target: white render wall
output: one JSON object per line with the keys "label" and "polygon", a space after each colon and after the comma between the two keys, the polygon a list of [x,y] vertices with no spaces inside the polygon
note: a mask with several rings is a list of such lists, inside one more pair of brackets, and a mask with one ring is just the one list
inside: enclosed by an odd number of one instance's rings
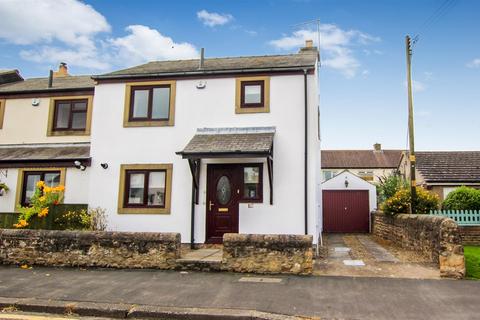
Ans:
{"label": "white render wall", "polygon": [[[181,232],[182,242],[190,242],[191,188],[192,179],[187,161],[174,153],[182,150],[195,133],[197,128],[208,127],[237,127],[276,126],[274,148],[274,205],[269,204],[268,170],[264,164],[263,204],[254,203],[251,208],[242,203],[239,207],[239,232],[244,233],[281,233],[304,234],[304,86],[303,75],[270,76],[270,113],[235,114],[235,78],[208,79],[206,89],[196,89],[197,80],[177,80],[176,89],[175,123],[174,127],[123,127],[123,115],[125,92],[125,84],[101,84],[96,86],[93,113],[91,144],[92,164],[90,178],[89,207],[105,207],[108,217],[109,230],[136,231]],[[120,164],[136,164],[173,163],[171,215],[143,214],[117,214]],[[309,233],[314,235],[319,214],[319,172],[319,148],[317,126],[318,88],[315,75],[309,75],[309,173]],[[206,163],[245,162],[264,162],[264,159],[202,160],[200,187],[200,202],[195,207],[195,242],[204,243],[205,237]],[[108,169],[101,168],[100,163],[108,163]]]}
{"label": "white render wall", "polygon": [[[65,187],[64,203],[73,204],[84,204],[88,203],[89,170],[89,167],[84,171],[74,168],[66,168]],[[0,182],[6,183],[10,190],[2,196],[0,198],[0,212],[14,212],[16,205],[15,203],[17,187],[18,175],[19,170],[16,168],[10,168],[8,169],[0,169],[2,173],[0,176]],[[6,178],[4,174],[6,174]]]}

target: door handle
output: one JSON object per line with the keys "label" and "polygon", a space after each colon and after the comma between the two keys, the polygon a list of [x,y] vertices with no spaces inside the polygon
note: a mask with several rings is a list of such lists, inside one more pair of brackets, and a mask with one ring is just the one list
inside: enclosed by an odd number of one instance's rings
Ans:
{"label": "door handle", "polygon": [[213,210],[212,209],[213,204],[214,205],[212,201],[209,201],[209,211]]}

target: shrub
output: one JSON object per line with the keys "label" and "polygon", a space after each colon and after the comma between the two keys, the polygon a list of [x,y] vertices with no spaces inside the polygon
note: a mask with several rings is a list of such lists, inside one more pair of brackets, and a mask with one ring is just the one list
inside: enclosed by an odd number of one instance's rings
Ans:
{"label": "shrub", "polygon": [[47,216],[49,212],[49,207],[59,204],[63,198],[65,187],[61,185],[54,187],[50,187],[46,185],[44,181],[38,181],[36,185],[34,195],[30,199],[30,204],[27,206],[18,206],[19,215],[18,222],[13,227],[20,228],[24,228],[28,226],[30,220],[34,217],[43,218]]}
{"label": "shrub", "polygon": [[[408,213],[409,211],[411,199],[411,193],[409,188],[402,188],[384,202],[381,207],[384,212],[389,215],[394,215],[402,213]],[[417,187],[417,195],[416,200],[414,204],[416,214],[428,214],[430,210],[434,210],[438,209],[439,203],[439,198],[436,194],[429,192],[421,187]]]}
{"label": "shrub", "polygon": [[403,188],[407,188],[408,184],[404,177],[397,172],[396,172],[386,176],[380,177],[379,180],[380,181],[377,187],[378,203],[382,203],[389,198],[393,197],[396,192]]}
{"label": "shrub", "polygon": [[448,210],[480,210],[480,190],[464,186],[462,186],[450,192],[442,204],[442,208]]}
{"label": "shrub", "polygon": [[95,208],[88,210],[84,209],[77,211],[69,211],[64,213],[55,219],[55,222],[60,229],[65,230],[81,230],[102,231],[106,229],[106,222],[105,209],[99,208]]}

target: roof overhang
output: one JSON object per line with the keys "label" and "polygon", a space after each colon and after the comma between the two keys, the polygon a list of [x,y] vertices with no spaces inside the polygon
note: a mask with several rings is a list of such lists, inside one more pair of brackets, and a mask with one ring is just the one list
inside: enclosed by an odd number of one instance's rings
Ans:
{"label": "roof overhang", "polygon": [[206,128],[198,129],[196,133],[182,151],[176,153],[186,159],[228,158],[258,158],[273,157],[273,142],[275,131],[275,127],[254,127],[252,128]]}
{"label": "roof overhang", "polygon": [[91,162],[90,151],[90,145],[87,143],[71,144],[36,144],[14,145],[4,145],[0,147],[0,168],[40,167],[75,167],[75,161],[80,161],[83,166],[90,166]]}

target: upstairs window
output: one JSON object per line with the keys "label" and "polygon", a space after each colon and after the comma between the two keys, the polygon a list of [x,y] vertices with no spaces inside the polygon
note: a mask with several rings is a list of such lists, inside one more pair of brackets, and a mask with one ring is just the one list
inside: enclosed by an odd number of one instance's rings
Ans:
{"label": "upstairs window", "polygon": [[246,78],[236,78],[236,113],[262,113],[269,112],[269,95],[270,81],[269,77],[250,77]]}
{"label": "upstairs window", "polygon": [[159,82],[133,83],[126,86],[127,93],[125,109],[124,123],[124,127],[137,126],[173,126],[174,122],[174,111],[175,85],[175,81],[161,81]]}
{"label": "upstairs window", "polygon": [[263,107],[264,103],[264,81],[241,81],[241,108],[248,108]]}
{"label": "upstairs window", "polygon": [[93,96],[71,96],[69,97],[56,97],[50,99],[50,106],[48,127],[47,132],[47,136],[82,135],[90,135],[91,119],[91,115],[93,103]]}
{"label": "upstairs window", "polygon": [[170,86],[166,85],[165,86],[145,87],[132,87],[130,115],[130,121],[144,121],[169,120],[170,98]]}
{"label": "upstairs window", "polygon": [[53,129],[55,131],[65,131],[70,130],[85,131],[86,127],[87,117],[87,108],[88,102],[85,98],[80,100],[63,100],[55,101],[55,111]]}

